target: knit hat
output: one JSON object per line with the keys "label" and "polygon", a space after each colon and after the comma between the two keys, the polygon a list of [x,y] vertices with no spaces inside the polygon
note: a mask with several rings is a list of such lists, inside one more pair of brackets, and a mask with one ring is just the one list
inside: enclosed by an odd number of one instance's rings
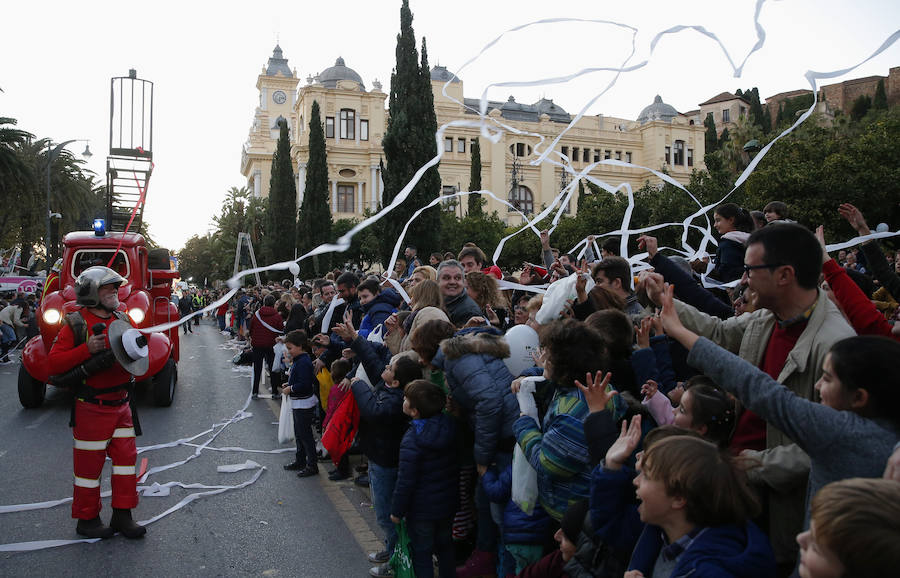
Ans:
{"label": "knit hat", "polygon": [[582,499],[570,505],[562,517],[560,524],[563,533],[570,542],[577,543],[579,535],[583,527],[586,514],[587,514],[589,503],[587,499]]}

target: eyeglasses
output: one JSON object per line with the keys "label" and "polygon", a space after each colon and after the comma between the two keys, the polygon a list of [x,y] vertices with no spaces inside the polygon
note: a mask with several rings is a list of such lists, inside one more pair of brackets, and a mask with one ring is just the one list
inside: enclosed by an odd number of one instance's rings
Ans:
{"label": "eyeglasses", "polygon": [[774,264],[748,265],[743,265],[744,274],[749,275],[752,270],[763,269],[772,269],[783,266],[785,265],[780,263],[776,263]]}

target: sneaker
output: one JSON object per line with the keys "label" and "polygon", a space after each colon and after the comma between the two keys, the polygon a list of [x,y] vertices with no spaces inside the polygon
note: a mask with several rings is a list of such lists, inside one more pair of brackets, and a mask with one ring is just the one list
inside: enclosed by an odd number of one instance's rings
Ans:
{"label": "sneaker", "polygon": [[369,572],[370,576],[378,578],[387,577],[393,577],[394,573],[389,563],[384,563],[370,568]]}
{"label": "sneaker", "polygon": [[305,469],[305,464],[295,461],[290,463],[283,466],[283,470],[294,471],[299,471]]}
{"label": "sneaker", "polygon": [[367,557],[369,562],[373,563],[380,564],[388,562],[392,554],[386,550],[383,550],[379,552],[370,552]]}
{"label": "sneaker", "polygon": [[296,475],[301,478],[316,476],[318,475],[318,467],[310,467],[308,466],[301,471]]}
{"label": "sneaker", "polygon": [[368,474],[363,474],[354,479],[354,484],[363,487],[369,487],[369,478]]}
{"label": "sneaker", "polygon": [[252,394],[251,397],[254,400],[260,399],[259,398],[258,394]]}

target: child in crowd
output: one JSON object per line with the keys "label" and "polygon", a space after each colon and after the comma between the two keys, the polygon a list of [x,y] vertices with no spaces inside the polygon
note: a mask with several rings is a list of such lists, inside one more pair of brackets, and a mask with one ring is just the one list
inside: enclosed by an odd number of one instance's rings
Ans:
{"label": "child in crowd", "polygon": [[759,510],[759,505],[747,482],[745,474],[733,458],[708,441],[688,436],[674,436],[657,441],[643,454],[638,475],[634,482],[640,504],[637,511],[646,525],[633,552],[625,578],[637,578],[647,576],[727,576],[762,578],[774,576],[776,571],[775,559],[767,538],[750,520]]}
{"label": "child in crowd", "polygon": [[676,407],[672,406],[668,398],[660,393],[654,381],[646,382],[642,388],[644,399],[643,403],[659,425],[673,424],[679,427],[695,431],[705,438],[716,443],[721,447],[727,447],[733,433],[735,424],[735,402],[709,378],[703,375],[697,375],[687,380],[683,385],[684,391]]}
{"label": "child in crowd", "polygon": [[455,422],[443,412],[447,397],[438,386],[419,378],[409,383],[404,390],[403,410],[412,420],[412,424],[404,435],[401,444],[397,480],[393,495],[391,520],[396,524],[405,517],[410,541],[411,557],[416,578],[429,578],[434,576],[432,553],[437,555],[440,577],[455,576],[454,550],[451,535],[452,518],[457,507],[457,478],[458,470],[455,446]]}
{"label": "child in crowd", "polygon": [[294,430],[297,447],[295,461],[284,466],[284,470],[299,470],[297,476],[303,478],[318,475],[316,448],[312,427],[318,401],[314,393],[314,388],[317,382],[310,356],[310,345],[306,333],[301,330],[293,330],[284,337],[285,347],[292,360],[288,383],[282,389],[283,393],[289,395],[293,414]]}
{"label": "child in crowd", "polygon": [[879,578],[891,575],[900,568],[900,550],[896,549],[900,541],[900,482],[882,479],[851,478],[825,485],[812,500],[810,529],[798,535],[797,540],[802,550],[798,571],[801,578],[838,578],[844,576],[859,578]]}

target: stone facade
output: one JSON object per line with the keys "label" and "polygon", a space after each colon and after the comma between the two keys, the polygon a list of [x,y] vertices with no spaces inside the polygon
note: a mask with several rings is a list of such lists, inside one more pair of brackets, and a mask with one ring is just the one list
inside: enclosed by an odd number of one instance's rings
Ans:
{"label": "stone facade", "polygon": [[854,101],[861,96],[865,95],[873,98],[879,81],[884,80],[886,96],[889,106],[893,106],[900,102],[900,67],[894,67],[890,69],[887,77],[879,76],[872,76],[844,81],[840,83],[822,86],[820,90],[820,97],[826,102],[832,110],[840,110],[845,114],[849,114]]}
{"label": "stone facade", "polygon": [[[688,183],[692,169],[704,169],[704,129],[658,98],[643,110],[636,121],[600,115],[580,118],[557,143],[553,144],[574,117],[547,98],[532,104],[519,104],[512,96],[505,102],[488,102],[488,117],[523,133],[506,130],[497,143],[481,138],[482,187],[530,214],[551,203],[571,177],[548,161],[533,167],[530,163],[544,147],[551,146],[570,159],[576,172],[601,159],[615,159],[658,170],[663,167],[678,181]],[[277,49],[256,82],[261,97],[242,156],[241,171],[255,195],[267,196],[272,155],[279,135],[275,123],[280,115],[291,123],[292,154],[298,181],[298,204],[303,198],[308,150],[308,120],[313,100],[318,101],[325,126],[331,207],[334,218],[360,217],[365,209],[377,210],[383,192],[379,164],[382,154],[381,143],[387,123],[386,96],[377,80],[368,92],[359,76],[339,58],[334,66],[312,77],[302,86]],[[440,172],[443,188],[434,195],[469,189],[472,141],[480,136],[478,127],[451,127],[445,131]],[[479,100],[463,98],[463,82],[438,65],[432,71],[432,86],[438,127],[455,120],[478,121]],[[615,187],[627,182],[634,189],[660,180],[644,168],[600,165],[588,174]],[[487,211],[496,211],[510,224],[521,222],[521,215],[488,197]],[[284,104],[271,100],[278,89],[287,94]],[[577,205],[577,190],[569,205],[572,213]],[[515,168],[517,188],[512,192],[512,175]],[[466,205],[464,198],[457,206],[461,215]]]}
{"label": "stone facade", "polygon": [[719,137],[725,128],[731,130],[737,126],[737,122],[740,117],[749,115],[750,102],[742,96],[738,96],[728,92],[724,92],[700,104],[699,114],[695,120],[696,123],[703,124],[708,115],[712,115],[715,122],[716,130]]}

